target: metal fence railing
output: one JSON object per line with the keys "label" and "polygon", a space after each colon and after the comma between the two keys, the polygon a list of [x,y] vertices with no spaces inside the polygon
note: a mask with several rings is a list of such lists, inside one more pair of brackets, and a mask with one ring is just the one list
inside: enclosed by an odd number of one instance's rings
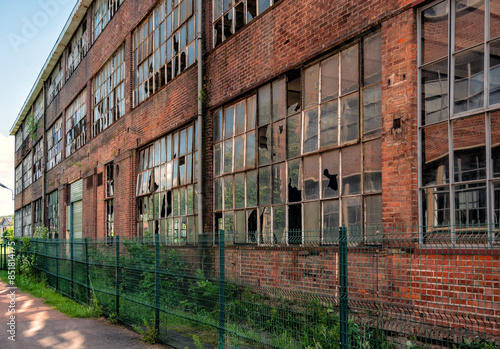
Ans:
{"label": "metal fence railing", "polygon": [[115,236],[114,240],[69,240],[31,239],[24,253],[33,258],[35,267],[55,290],[80,302],[89,303],[97,301],[104,313],[125,323],[155,328],[162,342],[177,348],[195,348],[201,342],[207,348],[398,348],[497,348],[500,343],[500,271],[498,233],[487,229],[435,229],[387,228],[372,231],[341,228],[334,232],[301,232],[292,236],[303,236],[297,243],[265,244],[258,241],[254,244],[229,244],[224,240],[228,233],[217,232],[218,244],[213,243],[213,234],[199,235],[197,245],[167,246],[163,234],[146,241]]}

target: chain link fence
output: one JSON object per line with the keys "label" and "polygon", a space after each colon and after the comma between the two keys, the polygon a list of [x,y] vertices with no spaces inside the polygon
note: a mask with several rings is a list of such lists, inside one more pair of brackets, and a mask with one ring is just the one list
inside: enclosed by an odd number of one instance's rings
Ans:
{"label": "chain link fence", "polygon": [[[500,271],[498,233],[489,229],[423,229],[405,227],[368,230],[342,229],[331,232],[293,232],[299,238],[296,244],[262,244],[273,239],[261,239],[255,244],[233,245],[224,242],[228,232],[200,235],[196,246],[166,246],[160,235],[150,239],[127,238],[67,240],[39,239],[26,240],[16,249],[33,258],[35,269],[57,291],[82,303],[98,304],[105,315],[146,331],[156,332],[160,341],[177,348],[396,348],[498,348],[500,339]],[[213,236],[217,237],[219,243],[213,244]],[[330,236],[326,242],[321,236]]]}

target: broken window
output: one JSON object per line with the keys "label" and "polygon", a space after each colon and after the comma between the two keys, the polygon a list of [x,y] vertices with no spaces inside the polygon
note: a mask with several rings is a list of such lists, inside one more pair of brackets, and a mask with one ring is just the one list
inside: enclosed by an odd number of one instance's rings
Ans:
{"label": "broken window", "polygon": [[34,228],[41,227],[43,226],[42,206],[42,200],[41,198],[37,200],[36,200],[32,203],[33,207],[33,224]]}
{"label": "broken window", "polygon": [[94,42],[104,29],[122,4],[124,0],[96,0],[93,5],[93,40]]}
{"label": "broken window", "polygon": [[107,198],[115,196],[114,195],[114,167],[113,163],[109,163],[111,164],[106,165],[106,196]]}
{"label": "broken window", "polygon": [[113,237],[114,237],[114,201],[115,200],[111,199],[106,201],[106,236],[107,240],[111,242]]}
{"label": "broken window", "polygon": [[35,182],[42,177],[43,155],[43,150],[42,146],[43,144],[43,140],[40,140],[39,142],[35,144],[34,148],[33,159],[33,182]]}
{"label": "broken window", "polygon": [[158,3],[154,10],[132,33],[133,39],[133,108],[155,93],[167,83],[195,62],[197,46],[195,39],[195,34],[197,29],[196,14],[197,9],[193,5],[193,0],[182,0],[173,2],[169,0]]}
{"label": "broken window", "polygon": [[31,237],[32,235],[32,218],[31,213],[32,215],[31,208],[32,210],[31,204],[27,204],[29,205],[24,206],[22,210],[22,225],[23,227],[22,232],[22,236],[27,237]]}
{"label": "broken window", "polygon": [[44,113],[43,102],[43,94],[44,93],[40,92],[37,97],[34,103],[33,104],[33,116],[35,121],[36,121],[40,120]]}
{"label": "broken window", "polygon": [[59,92],[62,88],[63,84],[63,80],[62,57],[61,57],[54,67],[52,71],[46,81],[46,105],[48,106]]}
{"label": "broken window", "polygon": [[92,136],[94,137],[100,133],[114,122],[125,114],[125,59],[124,55],[125,49],[122,45],[97,74],[92,81],[93,116],[92,125]]}
{"label": "broken window", "polygon": [[23,170],[23,189],[26,189],[32,182],[32,152],[31,152],[24,158],[22,166]]}
{"label": "broken window", "polygon": [[76,69],[85,56],[87,52],[88,48],[87,27],[87,19],[88,18],[84,17],[72,37],[70,41],[66,47],[67,54],[66,59],[66,80],[68,80]]}
{"label": "broken window", "polygon": [[62,118],[59,118],[46,133],[47,143],[47,155],[46,166],[48,171],[54,167],[62,161]]}
{"label": "broken window", "polygon": [[15,195],[22,193],[23,189],[23,165],[21,162],[15,169]]}
{"label": "broken window", "polygon": [[66,110],[66,156],[68,156],[86,144],[86,100],[87,94],[85,89],[79,94]]}
{"label": "broken window", "polygon": [[[214,31],[214,47],[226,40],[233,34],[243,27],[254,18],[259,15],[272,5],[274,4],[275,0],[217,0],[213,2],[213,22],[212,20]],[[245,16],[245,5],[247,10]]]}
{"label": "broken window", "polygon": [[154,142],[147,147],[139,151],[137,162],[138,166],[137,185],[136,191],[138,212],[138,236],[159,234],[162,243],[173,244],[196,244],[196,219],[198,213],[197,202],[198,195],[196,188],[197,177],[194,172],[196,168],[196,159],[198,148],[196,140],[197,129],[196,124],[191,124]]}
{"label": "broken window", "polygon": [[56,238],[58,237],[59,219],[58,193],[57,190],[47,195],[47,226],[49,230],[51,237]]}
{"label": "broken window", "polygon": [[[302,71],[297,69],[257,89],[256,93],[239,102],[218,110],[214,114],[214,211],[216,217],[233,217],[234,240],[229,243],[287,244],[330,243],[338,240],[338,227],[344,224],[357,230],[352,234],[362,234],[361,229],[374,226],[381,220],[381,118],[380,114],[381,84],[380,32],[376,32]],[[364,47],[371,52],[365,57],[359,57]],[[221,13],[224,3],[220,2]],[[364,132],[358,131],[364,125]]]}

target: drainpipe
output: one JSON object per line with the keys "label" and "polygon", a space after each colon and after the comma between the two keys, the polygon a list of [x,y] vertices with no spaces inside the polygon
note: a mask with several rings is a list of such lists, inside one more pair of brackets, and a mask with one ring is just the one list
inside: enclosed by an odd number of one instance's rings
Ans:
{"label": "drainpipe", "polygon": [[202,141],[203,139],[202,135],[203,127],[203,101],[202,97],[203,83],[203,73],[202,50],[202,0],[196,0],[198,9],[197,16],[197,46],[198,86],[198,137],[197,141],[198,145],[198,167],[197,171],[198,183],[198,232],[200,236],[203,231],[203,211],[202,202],[203,204],[202,195],[203,195],[202,176],[203,158],[202,153],[203,145]]}

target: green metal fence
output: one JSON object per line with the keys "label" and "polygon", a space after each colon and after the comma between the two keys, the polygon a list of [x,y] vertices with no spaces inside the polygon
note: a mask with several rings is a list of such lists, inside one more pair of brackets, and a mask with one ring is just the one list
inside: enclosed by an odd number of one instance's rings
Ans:
{"label": "green metal fence", "polygon": [[472,229],[446,228],[433,229],[387,228],[372,231],[341,228],[333,232],[306,232],[292,235],[302,237],[296,244],[269,244],[228,244],[224,239],[229,233],[217,232],[218,243],[214,245],[213,234],[200,235],[196,246],[166,246],[160,235],[147,241],[116,236],[113,240],[32,240],[25,253],[33,257],[36,268],[55,290],[82,303],[98,302],[106,315],[128,324],[157,330],[161,341],[176,348],[196,348],[200,341],[207,348],[417,348],[498,348],[500,337],[500,272],[498,232],[491,228]]}

